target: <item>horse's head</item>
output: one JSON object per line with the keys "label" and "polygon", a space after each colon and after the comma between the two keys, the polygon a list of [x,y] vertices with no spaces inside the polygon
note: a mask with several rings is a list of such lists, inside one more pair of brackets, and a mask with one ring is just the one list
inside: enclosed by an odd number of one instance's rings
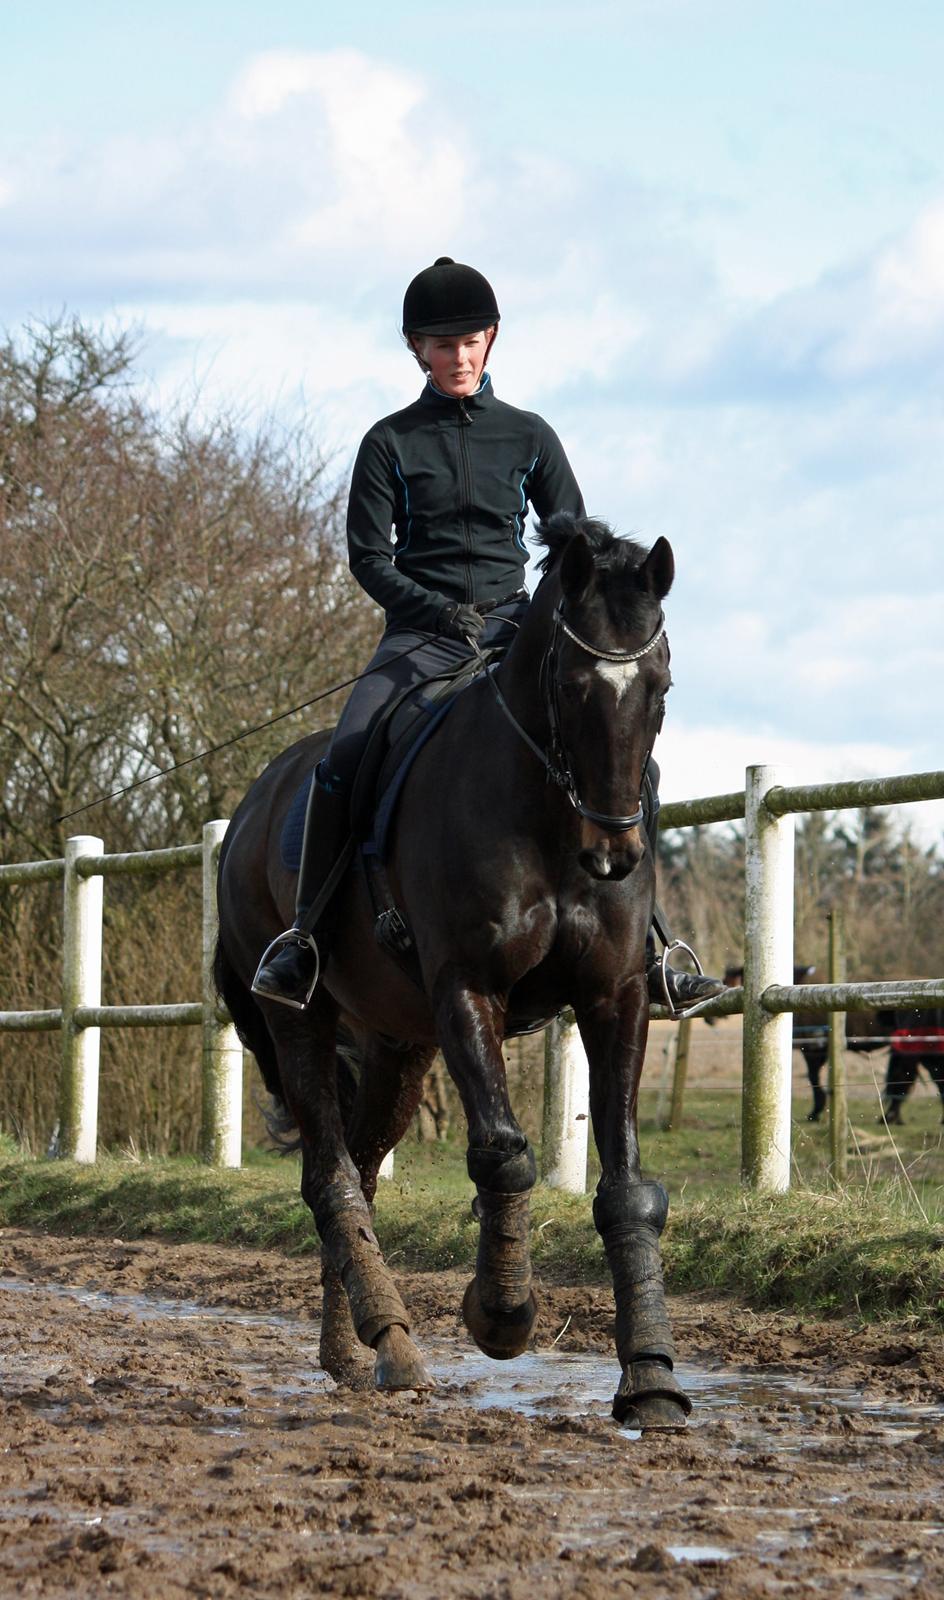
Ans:
{"label": "horse's head", "polygon": [[545,691],[557,764],[572,781],[571,798],[581,818],[580,863],[596,879],[623,879],[637,866],[644,854],[641,796],[646,764],[662,722],[671,677],[661,603],[674,581],[674,562],[670,544],[660,537],[649,552],[633,541],[617,537],[604,523],[559,514],[542,526],[538,536],[549,552],[545,560],[551,640],[544,662]]}

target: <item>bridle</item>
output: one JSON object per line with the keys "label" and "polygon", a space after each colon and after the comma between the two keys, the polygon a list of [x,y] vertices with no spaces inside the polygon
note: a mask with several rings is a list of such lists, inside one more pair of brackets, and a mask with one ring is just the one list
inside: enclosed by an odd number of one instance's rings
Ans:
{"label": "bridle", "polygon": [[558,669],[561,634],[565,635],[586,653],[598,659],[617,664],[631,664],[648,655],[665,635],[665,618],[661,610],[657,628],[645,644],[633,651],[604,650],[590,643],[574,630],[563,616],[561,601],[554,608],[551,636],[542,658],[539,676],[550,732],[550,752],[545,751],[519,723],[504,698],[494,676],[495,664],[489,661],[484,669],[500,707],[519,735],[545,767],[548,780],[561,788],[578,814],[607,832],[624,833],[637,826],[645,819],[641,796],[651,755],[651,747],[646,753],[640,781],[640,802],[637,810],[631,816],[612,816],[594,811],[580,800],[569,754],[566,747],[561,721],[559,697],[560,686]]}

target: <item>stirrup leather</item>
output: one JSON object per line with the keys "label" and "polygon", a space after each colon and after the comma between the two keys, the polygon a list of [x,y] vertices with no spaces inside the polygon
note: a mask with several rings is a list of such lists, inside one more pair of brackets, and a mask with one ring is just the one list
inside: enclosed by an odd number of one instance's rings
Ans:
{"label": "stirrup leather", "polygon": [[[293,1009],[305,1010],[310,1002],[319,982],[321,963],[317,945],[312,933],[294,927],[279,934],[266,948],[258,964],[251,986],[251,992],[266,1000],[285,1005]],[[315,959],[315,972],[304,999],[300,1001],[256,988],[257,980],[262,969],[279,949],[290,944],[309,947]]]}

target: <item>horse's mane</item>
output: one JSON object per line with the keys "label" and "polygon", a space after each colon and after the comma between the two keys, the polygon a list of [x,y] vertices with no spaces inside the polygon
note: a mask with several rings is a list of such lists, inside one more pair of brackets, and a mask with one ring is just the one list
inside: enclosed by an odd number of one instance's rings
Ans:
{"label": "horse's mane", "polygon": [[542,522],[536,530],[535,539],[547,552],[539,564],[542,575],[547,576],[557,565],[567,545],[576,534],[583,534],[594,552],[597,566],[629,573],[635,570],[646,557],[648,551],[635,540],[617,535],[604,521],[587,517],[582,518],[566,512],[557,512]]}

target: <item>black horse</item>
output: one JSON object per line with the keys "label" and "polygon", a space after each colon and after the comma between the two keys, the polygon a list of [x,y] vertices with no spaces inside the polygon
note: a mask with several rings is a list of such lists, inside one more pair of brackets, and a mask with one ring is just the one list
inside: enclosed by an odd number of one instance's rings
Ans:
{"label": "black horse", "polygon": [[[828,1021],[820,1013],[800,1012],[793,1015],[792,1034],[793,1045],[803,1056],[813,1095],[813,1106],[806,1120],[818,1122],[827,1104],[827,1094],[821,1083],[822,1070],[828,1059]],[[815,965],[795,964],[793,971],[793,985],[799,985],[817,982]],[[730,966],[725,969],[724,981],[730,988],[743,985],[744,966]],[[849,1019],[859,1025],[863,1019],[857,1016]]]}
{"label": "black horse", "polygon": [[[654,873],[639,800],[671,677],[661,608],[675,573],[671,547],[660,538],[649,552],[598,523],[557,515],[541,530],[546,570],[519,632],[497,670],[468,687],[414,762],[400,796],[388,878],[412,932],[420,975],[415,982],[374,938],[374,912],[357,863],[345,880],[329,960],[308,1010],[298,1012],[250,995],[250,981],[263,948],[291,918],[295,884],[280,861],[279,830],[298,785],[324,747],[325,735],[311,736],[280,756],[255,783],[233,816],[220,859],[218,985],[241,1034],[258,1059],[268,1088],[290,1113],[302,1137],[302,1190],[321,1237],[325,1296],[320,1356],[325,1369],[344,1380],[357,1373],[359,1342],[375,1351],[374,1382],[380,1389],[422,1388],[429,1383],[402,1301],[372,1233],[370,1210],[379,1164],[410,1124],[432,1054],[440,1046],[464,1107],[480,1234],[476,1269],[462,1305],[466,1324],[482,1351],[498,1359],[519,1355],[527,1343],[536,1314],[529,1253],[528,1199],[535,1180],[535,1157],[508,1101],[502,1040],[572,1006],[590,1062],[592,1123],[603,1169],[592,1212],[613,1272],[620,1379],[613,1415],[644,1427],[680,1427],[691,1407],[672,1372],[674,1355],[662,1284],[659,1243],[669,1200],[661,1185],[641,1179],[635,1108],[648,1028],[645,945],[654,899]],[[338,1027],[354,1039],[361,1064],[356,1097],[345,1119],[338,1100]]]}

